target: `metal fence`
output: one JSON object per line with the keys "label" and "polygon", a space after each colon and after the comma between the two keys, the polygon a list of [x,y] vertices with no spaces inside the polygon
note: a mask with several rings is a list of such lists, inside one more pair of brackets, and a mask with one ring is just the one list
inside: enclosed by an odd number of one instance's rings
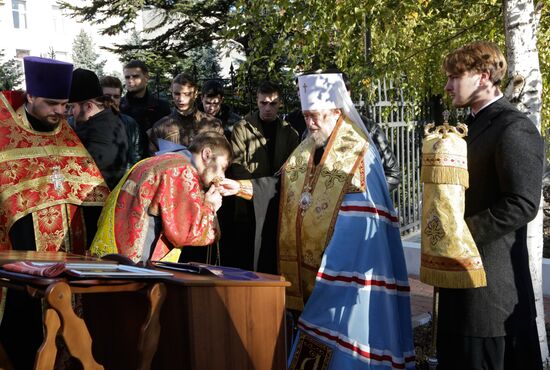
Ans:
{"label": "metal fence", "polygon": [[402,234],[413,232],[420,228],[422,193],[423,188],[420,179],[422,133],[425,120],[430,118],[430,110],[406,100],[402,89],[397,86],[390,80],[380,80],[376,82],[375,91],[376,97],[375,101],[367,105],[368,114],[383,128],[400,165],[401,173],[401,182],[397,190],[392,194],[393,200],[399,216]]}

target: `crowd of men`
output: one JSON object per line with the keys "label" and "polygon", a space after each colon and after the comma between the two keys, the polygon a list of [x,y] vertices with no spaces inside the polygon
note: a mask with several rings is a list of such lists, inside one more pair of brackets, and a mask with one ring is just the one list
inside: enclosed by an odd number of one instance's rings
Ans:
{"label": "crowd of men", "polygon": [[[283,275],[293,284],[287,291],[287,307],[297,320],[297,330],[289,361],[293,368],[303,368],[310,359],[301,358],[298,349],[311,343],[328,354],[319,368],[340,369],[415,368],[407,271],[399,233],[399,221],[389,194],[399,185],[399,165],[383,132],[375,122],[359,114],[352,103],[345,75],[338,72],[300,74],[297,81],[302,110],[292,112],[285,121],[280,115],[281,91],[274,82],[264,81],[256,89],[257,109],[241,118],[224,102],[224,86],[217,80],[206,81],[200,87],[192,76],[182,73],[173,78],[170,88],[172,104],[148,90],[149,70],[142,61],[132,61],[123,67],[125,94],[120,80],[112,76],[99,77],[93,72],[51,59],[25,57],[26,95],[19,103],[13,94],[0,95],[0,152],[6,158],[0,162],[0,248],[63,251],[101,255],[119,252],[137,263],[152,260],[184,261],[205,258],[204,247],[218,243],[222,265]],[[470,107],[474,115],[469,142],[470,186],[466,196],[466,219],[486,265],[488,287],[475,290],[441,290],[440,369],[511,368],[538,369],[540,364],[525,242],[525,224],[534,217],[539,202],[542,171],[542,141],[534,126],[502,97],[498,85],[507,67],[503,55],[489,42],[471,43],[447,56],[444,66],[449,79],[446,87],[456,107]],[[40,305],[16,292],[8,292],[0,332],[0,341],[18,369],[32,368],[32,355],[41,342]],[[18,315],[37,318],[22,329]]]}

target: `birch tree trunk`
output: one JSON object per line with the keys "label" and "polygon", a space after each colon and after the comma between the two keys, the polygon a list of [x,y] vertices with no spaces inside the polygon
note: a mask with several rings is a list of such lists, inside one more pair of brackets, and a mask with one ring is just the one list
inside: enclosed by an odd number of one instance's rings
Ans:
{"label": "birch tree trunk", "polygon": [[[504,17],[508,68],[508,73],[511,81],[506,92],[507,97],[534,122],[537,128],[541,131],[542,83],[537,46],[537,38],[536,33],[540,16],[540,9],[535,9],[533,0],[504,0]],[[543,202],[541,197],[541,202],[537,216],[528,226],[527,242],[529,254],[530,268],[533,285],[537,315],[537,325],[542,357],[544,366],[548,366],[549,355],[546,337],[542,285],[543,237],[543,217],[542,206]]]}

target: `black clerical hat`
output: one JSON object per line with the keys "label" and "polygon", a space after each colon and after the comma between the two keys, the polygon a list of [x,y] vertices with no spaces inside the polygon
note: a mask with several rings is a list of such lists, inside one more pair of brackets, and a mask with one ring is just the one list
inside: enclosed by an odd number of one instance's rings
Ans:
{"label": "black clerical hat", "polygon": [[78,68],[73,71],[71,88],[69,98],[69,103],[79,102],[99,97],[103,95],[103,92],[97,75],[93,71],[80,68]]}

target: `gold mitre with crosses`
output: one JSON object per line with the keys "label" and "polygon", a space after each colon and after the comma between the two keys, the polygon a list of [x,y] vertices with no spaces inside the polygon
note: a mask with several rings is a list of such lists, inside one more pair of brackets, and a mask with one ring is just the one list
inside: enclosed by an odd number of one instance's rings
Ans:
{"label": "gold mitre with crosses", "polygon": [[468,186],[467,145],[464,138],[467,134],[467,126],[463,124],[453,126],[448,123],[448,112],[445,112],[445,123],[436,127],[433,123],[425,126],[422,150],[422,162],[421,179],[424,184],[421,231],[421,257],[420,280],[427,284],[444,288],[473,288],[486,286],[486,277],[481,258],[464,218],[465,190]]}

